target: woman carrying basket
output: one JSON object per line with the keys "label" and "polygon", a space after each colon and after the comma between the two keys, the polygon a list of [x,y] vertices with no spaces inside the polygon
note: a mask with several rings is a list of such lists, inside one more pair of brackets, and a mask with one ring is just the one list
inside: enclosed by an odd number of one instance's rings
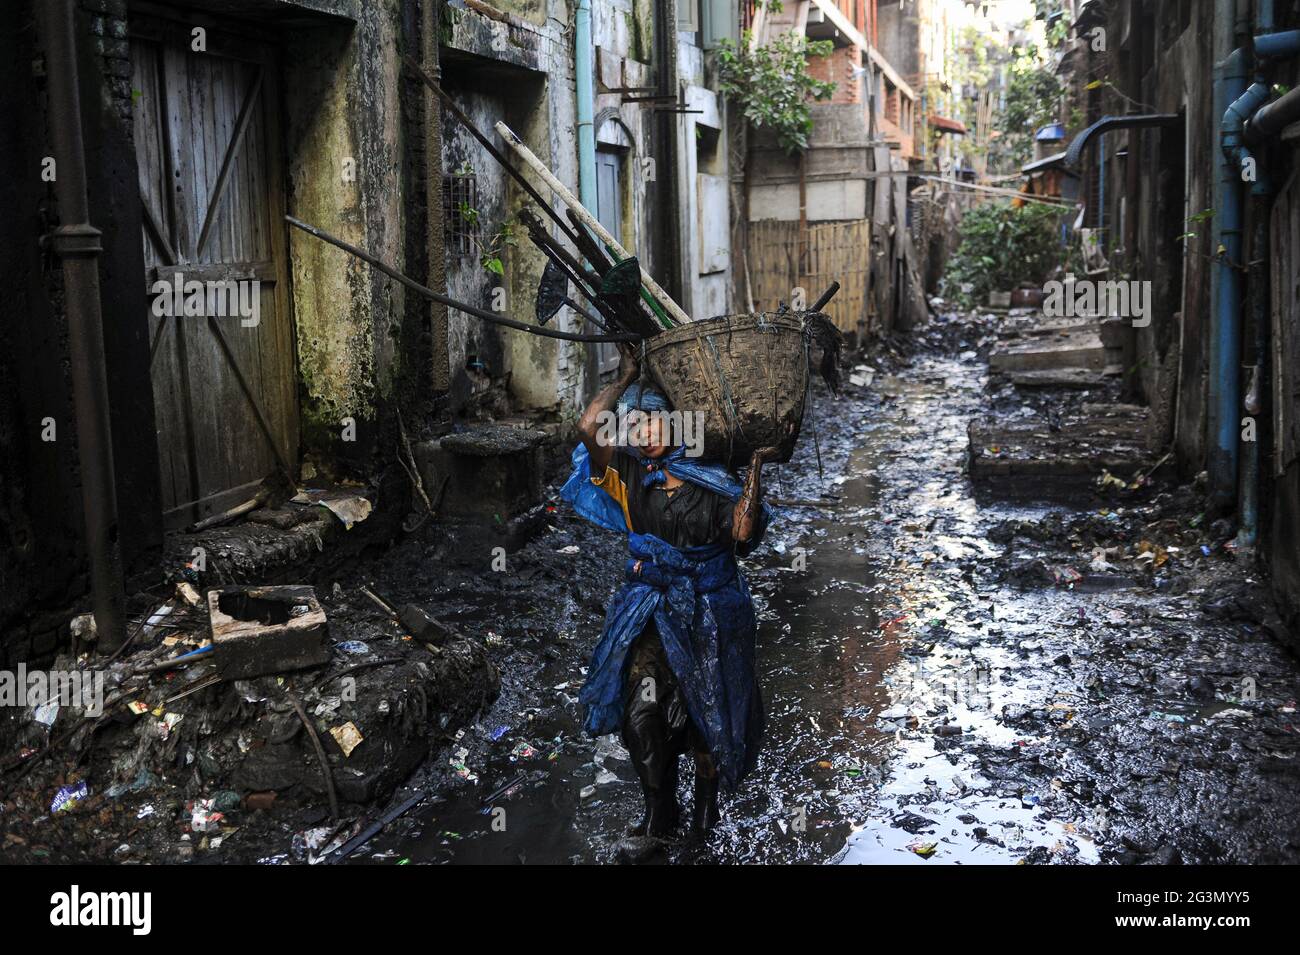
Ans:
{"label": "woman carrying basket", "polygon": [[[755,673],[755,614],[751,596],[735,561],[761,543],[770,513],[761,500],[761,465],[777,457],[776,447],[755,451],[743,486],[722,466],[693,459],[671,432],[674,418],[662,393],[633,384],[641,372],[633,349],[624,346],[617,380],[598,393],[579,421],[582,444],[573,451],[574,470],[561,494],[586,519],[626,534],[630,551],[624,581],[612,599],[580,698],[586,709],[585,729],[591,736],[620,731],[644,789],[645,816],[632,834],[664,839],[678,826],[677,762],[688,749],[694,754],[695,778],[692,832],[701,835],[718,821],[718,784],[732,791],[755,764],[763,727],[763,710]],[[617,447],[612,433],[626,433],[626,444]]]}

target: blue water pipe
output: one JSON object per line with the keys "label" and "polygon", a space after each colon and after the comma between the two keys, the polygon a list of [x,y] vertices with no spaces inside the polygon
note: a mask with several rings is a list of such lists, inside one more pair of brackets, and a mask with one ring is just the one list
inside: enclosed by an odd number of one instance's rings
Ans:
{"label": "blue water pipe", "polygon": [[596,154],[594,130],[594,88],[593,45],[591,15],[591,0],[578,0],[575,17],[575,53],[577,136],[579,167],[579,199],[592,215],[599,215],[596,176]]}
{"label": "blue water pipe", "polygon": [[[1239,466],[1240,474],[1235,486],[1241,527],[1238,542],[1242,547],[1254,547],[1259,539],[1260,456],[1257,421],[1255,441],[1239,441],[1239,414],[1256,415],[1262,410],[1260,396],[1267,308],[1268,209],[1273,191],[1272,181],[1247,144],[1245,131],[1248,121],[1270,100],[1271,90],[1263,71],[1267,61],[1300,53],[1300,31],[1273,32],[1273,0],[1259,0],[1256,5],[1254,48],[1255,81],[1245,88],[1245,52],[1239,47],[1230,55],[1223,71],[1223,99],[1231,98],[1220,123],[1222,200],[1218,230],[1218,276],[1214,334],[1211,340],[1211,421],[1215,442],[1211,459],[1211,488],[1217,503],[1229,502]],[[1249,273],[1256,354],[1244,396],[1240,391],[1243,286],[1242,237],[1242,212],[1247,191],[1254,205],[1255,236]],[[1254,167],[1250,179],[1243,176],[1248,164]]]}

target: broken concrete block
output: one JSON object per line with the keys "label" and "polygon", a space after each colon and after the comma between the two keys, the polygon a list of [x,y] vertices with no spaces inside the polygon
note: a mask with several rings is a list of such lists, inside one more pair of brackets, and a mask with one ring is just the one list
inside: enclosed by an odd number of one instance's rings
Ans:
{"label": "broken concrete block", "polygon": [[242,679],[322,665],[330,659],[331,649],[327,641],[328,631],[326,616],[311,587],[306,585],[216,588],[207,594],[215,661],[219,672],[225,680]]}

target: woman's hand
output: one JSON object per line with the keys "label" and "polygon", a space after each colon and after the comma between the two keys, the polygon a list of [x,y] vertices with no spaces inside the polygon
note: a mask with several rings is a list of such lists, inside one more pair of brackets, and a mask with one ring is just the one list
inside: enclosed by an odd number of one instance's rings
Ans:
{"label": "woman's hand", "polygon": [[765,463],[771,463],[781,456],[783,446],[794,437],[796,425],[792,422],[787,422],[776,445],[759,448],[753,454],[751,460],[751,469]]}
{"label": "woman's hand", "polygon": [[782,454],[782,448],[794,437],[796,425],[792,422],[784,427],[777,444],[757,449],[751,455],[750,468],[742,492],[733,512],[732,531],[733,539],[738,542],[749,542],[757,525],[757,518],[761,505],[762,494],[761,477],[762,464],[776,461]]}

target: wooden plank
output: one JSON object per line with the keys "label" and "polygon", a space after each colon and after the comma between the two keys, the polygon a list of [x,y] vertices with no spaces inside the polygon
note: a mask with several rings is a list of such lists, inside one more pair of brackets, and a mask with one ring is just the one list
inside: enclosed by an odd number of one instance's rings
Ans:
{"label": "wooden plank", "polygon": [[[296,479],[300,435],[299,426],[296,346],[289,295],[289,262],[284,220],[285,198],[283,194],[284,164],[280,139],[280,125],[265,106],[256,127],[257,144],[264,161],[254,168],[260,176],[255,185],[266,200],[256,205],[262,215],[261,240],[258,251],[273,263],[277,276],[269,306],[274,318],[269,346],[279,358],[270,379],[274,389],[270,402],[276,432],[282,435],[286,451]],[[279,75],[269,50],[264,48],[265,61],[263,65],[264,85],[263,104],[280,103]]]}
{"label": "wooden plank", "polygon": [[267,261],[190,263],[185,265],[161,264],[146,271],[146,287],[151,290],[153,283],[159,280],[171,283],[178,274],[186,281],[194,280],[199,282],[253,280],[273,283],[277,281],[278,275],[273,262]]}
{"label": "wooden plank", "polygon": [[[160,184],[167,197],[168,214],[172,225],[172,243],[179,261],[186,261],[190,250],[189,203],[192,192],[192,154],[180,144],[188,144],[187,131],[191,124],[186,74],[183,32],[173,27],[166,32],[166,42],[160,50],[161,66],[159,77],[163,155]],[[200,497],[198,453],[193,420],[193,398],[191,386],[189,337],[182,323],[174,322],[174,360],[170,369],[169,393],[164,396],[171,401],[172,431],[161,453],[169,456],[175,473],[174,488],[177,502]]]}

